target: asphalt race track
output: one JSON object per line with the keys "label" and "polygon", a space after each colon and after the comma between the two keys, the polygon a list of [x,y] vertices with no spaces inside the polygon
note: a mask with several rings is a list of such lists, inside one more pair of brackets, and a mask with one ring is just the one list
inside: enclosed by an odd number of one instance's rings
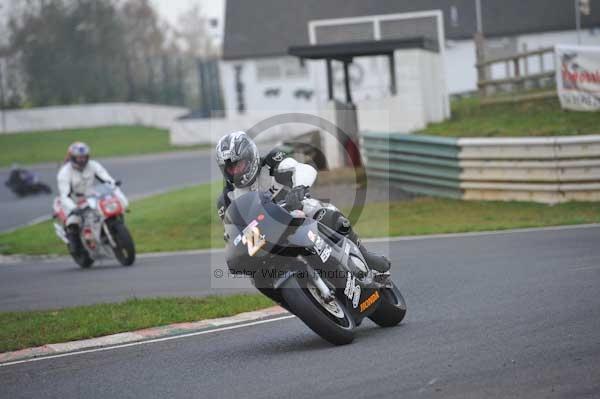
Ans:
{"label": "asphalt race track", "polygon": [[[123,267],[115,260],[105,260],[89,269],[80,269],[70,258],[63,258],[59,261],[37,262],[28,262],[0,265],[0,311],[46,309],[126,300],[133,297],[184,296],[195,296],[222,293],[232,293],[232,290],[211,288],[211,264],[218,265],[222,270],[225,265],[221,251],[211,255],[181,255],[177,254],[155,257],[145,257],[140,255],[132,267]],[[249,283],[245,285],[247,291],[255,291]]]}
{"label": "asphalt race track", "polygon": [[[128,197],[134,198],[174,189],[184,186],[208,182],[217,178],[219,173],[211,151],[180,152],[119,158],[99,159],[115,179],[123,181],[123,190]],[[52,213],[52,201],[56,193],[56,177],[59,168],[58,164],[45,164],[25,167],[38,173],[40,180],[50,185],[53,190],[54,195],[43,195],[20,198],[16,197],[3,183],[8,179],[10,169],[0,169],[0,232],[18,227]]]}
{"label": "asphalt race track", "polygon": [[[294,318],[190,337],[0,367],[0,397],[5,398],[132,398],[136,397],[155,398],[331,398],[398,397],[407,398],[600,398],[600,227],[593,227],[498,234],[396,241],[389,245],[394,264],[394,276],[407,300],[409,309],[404,324],[384,330],[367,321],[358,329],[355,343],[342,347],[331,347]],[[189,293],[185,280],[199,278],[202,273],[194,274],[194,265],[208,275],[202,254],[171,258],[162,265],[154,265],[147,258],[131,269],[109,268],[99,272],[83,273],[65,264],[50,263],[37,265],[41,272],[38,286],[24,284],[25,277],[34,280],[33,265],[0,265],[1,293],[10,285],[22,285],[23,296],[32,295],[31,289],[44,290],[44,280],[68,290],[73,288],[70,273],[95,279],[103,273],[114,275],[113,284],[132,279],[119,295],[127,295],[127,289],[151,290],[149,280],[158,278],[175,295]],[[38,295],[27,307],[51,300]],[[90,296],[97,295],[102,283],[87,289]],[[134,279],[128,272],[140,272]],[[51,273],[64,277],[51,279]]]}

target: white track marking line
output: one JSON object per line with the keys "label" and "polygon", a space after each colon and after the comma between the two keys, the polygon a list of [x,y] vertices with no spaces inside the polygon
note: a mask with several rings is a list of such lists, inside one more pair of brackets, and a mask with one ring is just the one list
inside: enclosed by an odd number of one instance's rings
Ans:
{"label": "white track marking line", "polygon": [[588,266],[586,267],[581,267],[570,269],[568,270],[573,271],[581,271],[596,270],[600,270],[600,266]]}
{"label": "white track marking line", "polygon": [[257,325],[293,318],[296,317],[293,315],[288,315],[280,317],[264,320],[260,320],[247,323],[201,331],[190,333],[153,339],[111,346],[79,351],[46,356],[3,363],[0,364],[0,367],[4,367],[26,363],[72,356],[111,350],[130,347],[162,342],[207,334],[211,333],[237,329]]}
{"label": "white track marking line", "polygon": [[405,241],[435,239],[472,237],[494,235],[521,233],[529,233],[549,231],[574,230],[596,228],[600,228],[600,223],[596,223],[592,224],[570,225],[538,227],[514,229],[499,230],[475,232],[455,233],[423,235],[378,238],[371,238],[363,239],[360,241],[368,243]]}

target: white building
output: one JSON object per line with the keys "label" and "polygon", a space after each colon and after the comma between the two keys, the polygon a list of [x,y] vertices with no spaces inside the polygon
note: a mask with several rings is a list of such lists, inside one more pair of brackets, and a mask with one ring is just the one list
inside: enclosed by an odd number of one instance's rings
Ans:
{"label": "white building", "polygon": [[[411,38],[423,38],[436,41],[442,58],[440,71],[424,70],[430,63],[416,62],[416,58],[395,53],[397,96],[406,96],[402,101],[392,101],[390,66],[388,56],[354,57],[348,69],[353,102],[358,108],[358,130],[375,130],[377,116],[372,113],[368,119],[360,111],[377,109],[387,111],[389,131],[408,131],[420,128],[428,122],[439,120],[441,115],[427,111],[425,116],[411,120],[415,113],[406,108],[407,99],[415,95],[409,81],[419,72],[422,86],[439,79],[443,87],[433,92],[457,94],[476,90],[475,48],[473,37],[476,30],[475,0],[368,0],[251,0],[226,0],[223,48],[223,60],[220,66],[221,84],[225,100],[226,119],[211,121],[211,136],[217,136],[228,130],[246,129],[268,116],[283,112],[301,112],[320,115],[329,107],[326,61],[322,60],[307,60],[301,63],[298,57],[290,56],[290,48],[297,46],[348,43],[364,43],[374,39],[391,40]],[[483,30],[487,40],[486,57],[495,57],[557,44],[576,42],[574,2],[565,0],[481,0]],[[350,21],[377,16],[383,20],[388,15],[425,12],[439,9],[443,28],[428,17],[350,25],[322,26],[311,33],[309,26],[321,24],[325,21]],[[592,9],[592,15],[582,17],[582,43],[587,44],[600,44],[600,10]],[[185,143],[207,141],[206,135],[200,137],[201,126],[188,122],[175,130],[174,142]],[[341,103],[345,102],[343,62],[333,62],[334,98]],[[420,101],[428,105],[431,95],[421,86]],[[493,77],[501,77],[505,72],[503,67],[492,70]],[[553,67],[552,55],[544,59],[545,69]],[[529,73],[535,73],[540,64],[530,64]],[[390,117],[400,115],[394,123]],[[444,38],[438,41],[440,29]]]}
{"label": "white building", "polygon": [[[476,28],[475,0],[421,0],[417,1],[379,0],[300,0],[226,0],[225,35],[223,53],[222,79],[228,111],[239,112],[240,107],[249,110],[285,109],[314,110],[326,97],[323,61],[311,62],[301,66],[294,57],[287,56],[289,47],[310,44],[308,22],[317,20],[432,10],[441,10],[444,16],[445,36],[445,74],[448,90],[452,94],[476,90],[475,49],[473,38]],[[564,0],[482,0],[482,22],[484,33],[488,41],[488,56],[514,53],[526,47],[530,49],[562,43],[576,43],[575,20],[573,2]],[[386,94],[389,77],[387,65],[383,58],[370,58],[357,60],[351,68],[353,94],[356,101]],[[600,44],[600,9],[592,9],[592,16],[583,16],[582,23],[583,27],[582,40],[584,44]],[[430,34],[418,21],[401,28],[400,37]],[[334,32],[341,41],[361,40],[363,32]],[[341,65],[334,67],[336,88],[343,88]],[[537,65],[531,65],[532,73]]]}

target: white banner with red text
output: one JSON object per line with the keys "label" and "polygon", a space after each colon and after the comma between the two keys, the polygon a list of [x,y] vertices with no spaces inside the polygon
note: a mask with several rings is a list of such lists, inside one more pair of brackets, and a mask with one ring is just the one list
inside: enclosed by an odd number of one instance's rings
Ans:
{"label": "white banner with red text", "polygon": [[556,75],[557,91],[562,108],[571,110],[582,111],[600,111],[600,46],[582,46],[558,45],[555,47],[556,57]]}

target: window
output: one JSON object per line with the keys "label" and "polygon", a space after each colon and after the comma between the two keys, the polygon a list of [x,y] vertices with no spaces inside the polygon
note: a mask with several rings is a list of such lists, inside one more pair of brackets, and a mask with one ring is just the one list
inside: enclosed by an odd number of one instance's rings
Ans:
{"label": "window", "polygon": [[258,60],[256,66],[257,80],[260,81],[276,80],[282,78],[282,70],[278,59],[271,59],[269,60]]}
{"label": "window", "polygon": [[459,17],[458,10],[456,6],[451,6],[450,11],[450,18],[452,27],[454,27],[455,28],[459,26]]}
{"label": "window", "polygon": [[262,82],[292,78],[300,78],[308,75],[308,70],[306,66],[301,64],[299,60],[293,57],[287,57],[285,58],[279,58],[259,60],[256,63],[256,76],[257,80]]}

